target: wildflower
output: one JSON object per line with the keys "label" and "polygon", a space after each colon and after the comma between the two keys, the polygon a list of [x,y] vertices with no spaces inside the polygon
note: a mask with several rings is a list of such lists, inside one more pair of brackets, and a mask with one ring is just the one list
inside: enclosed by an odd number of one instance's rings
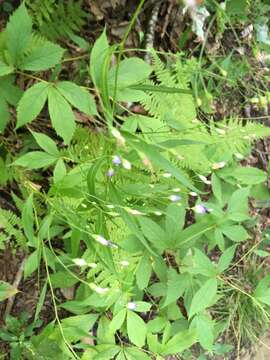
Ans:
{"label": "wildflower", "polygon": [[93,290],[100,294],[104,294],[104,293],[108,292],[109,288],[104,288],[97,286],[93,288]]}
{"label": "wildflower", "polygon": [[195,192],[190,192],[189,194],[193,197],[197,197],[199,195]]}
{"label": "wildflower", "polygon": [[137,215],[143,215],[145,214],[139,211],[139,210],[128,208],[126,208],[126,211],[131,214],[136,216]]}
{"label": "wildflower", "polygon": [[135,302],[128,302],[127,307],[129,310],[135,310],[137,306]]}
{"label": "wildflower", "polygon": [[82,266],[88,265],[87,264],[85,260],[81,258],[76,258],[72,260],[76,265],[81,267]]}
{"label": "wildflower", "polygon": [[240,153],[236,153],[234,154],[236,158],[240,160],[244,159],[244,156]]}
{"label": "wildflower", "polygon": [[110,168],[107,172],[107,175],[110,179],[115,173],[114,169]]}
{"label": "wildflower", "polygon": [[100,235],[93,235],[94,239],[99,243],[104,246],[110,247],[113,248],[118,248],[118,246],[112,242],[108,240],[107,240],[103,237]]}
{"label": "wildflower", "polygon": [[128,170],[132,169],[131,168],[131,164],[128,160],[124,159],[123,160],[123,167]]}
{"label": "wildflower", "polygon": [[80,205],[84,208],[87,208],[87,205],[83,203]]}
{"label": "wildflower", "polygon": [[159,211],[155,211],[154,214],[158,216],[161,216],[162,214],[163,213]]}
{"label": "wildflower", "polygon": [[110,209],[114,209],[115,207],[115,206],[111,204],[107,204],[109,205],[105,205]]}
{"label": "wildflower", "polygon": [[124,146],[125,144],[125,140],[123,136],[121,134],[117,129],[113,128],[111,132],[113,136],[117,139],[117,143],[118,142],[120,146]]}
{"label": "wildflower", "polygon": [[222,129],[218,128],[216,128],[216,132],[221,135],[225,135],[226,133],[226,131]]}
{"label": "wildflower", "polygon": [[226,162],[224,161],[216,163],[215,162],[212,166],[212,169],[215,170],[220,169],[226,166]]}
{"label": "wildflower", "polygon": [[112,160],[113,164],[117,166],[121,164],[122,162],[121,157],[117,155],[114,155]]}
{"label": "wildflower", "polygon": [[168,197],[170,198],[169,199],[173,202],[177,202],[181,200],[181,196],[177,195],[172,195]]}
{"label": "wildflower", "polygon": [[124,260],[120,262],[121,265],[125,267],[128,266],[129,266],[130,263],[128,261]]}
{"label": "wildflower", "polygon": [[212,182],[205,177],[206,176],[200,175],[198,176],[202,181],[203,182],[208,185],[212,184],[210,183]]}
{"label": "wildflower", "polygon": [[180,192],[182,190],[179,188],[175,188],[171,191],[176,192]]}
{"label": "wildflower", "polygon": [[169,178],[173,175],[170,173],[164,173],[163,176],[165,178]]}
{"label": "wildflower", "polygon": [[200,214],[204,214],[206,213],[208,209],[202,204],[198,204],[196,205],[195,205],[193,209],[196,213]]}

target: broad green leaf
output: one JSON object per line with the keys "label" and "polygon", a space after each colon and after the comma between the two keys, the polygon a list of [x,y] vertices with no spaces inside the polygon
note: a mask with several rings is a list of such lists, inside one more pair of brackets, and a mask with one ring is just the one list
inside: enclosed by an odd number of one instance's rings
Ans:
{"label": "broad green leaf", "polygon": [[185,290],[188,285],[188,278],[186,274],[178,274],[175,269],[171,268],[168,269],[167,278],[167,286],[166,297],[164,303],[162,304],[162,308],[163,308],[169,305],[174,302],[179,298],[181,297]]}
{"label": "broad green leaf", "polygon": [[195,273],[201,274],[205,276],[210,277],[216,276],[217,270],[216,272],[216,268],[214,265],[210,260],[203,252],[198,249],[194,249],[195,254],[194,254],[193,258],[194,266]]}
{"label": "broad green leaf", "polygon": [[90,59],[90,72],[92,79],[96,86],[100,88],[101,86],[102,70],[104,66],[104,63],[108,53],[109,46],[108,41],[106,35],[106,30],[105,28],[103,32],[101,35],[96,41],[92,49]]}
{"label": "broad green leaf", "polygon": [[66,144],[70,142],[74,133],[76,126],[75,117],[70,106],[63,96],[59,92],[56,88],[50,87],[48,91],[48,98],[49,112],[52,124],[57,134],[63,138]]}
{"label": "broad green leaf", "polygon": [[0,59],[0,77],[3,76],[7,75],[13,72],[14,70],[15,69],[11,66],[6,64],[2,61]]}
{"label": "broad green leaf", "polygon": [[131,311],[127,311],[127,331],[129,339],[131,342],[140,348],[144,346],[145,342],[146,334],[147,330],[146,325],[140,316],[136,314],[137,313]]}
{"label": "broad green leaf", "polygon": [[34,85],[25,92],[22,97],[17,107],[17,112],[18,116],[17,121],[17,128],[18,128],[30,122],[36,118],[39,114],[43,108],[47,99],[47,95],[48,89],[49,84],[45,82],[39,82]]}
{"label": "broad green leaf", "polygon": [[6,41],[8,50],[12,60],[13,64],[17,65],[20,58],[27,47],[29,43],[31,37],[32,27],[32,22],[31,18],[28,13],[24,4],[22,4],[11,16],[7,25],[6,30]]}
{"label": "broad green leaf", "polygon": [[249,235],[243,226],[239,225],[229,225],[221,227],[221,230],[223,233],[225,235],[230,239],[234,241],[239,242],[243,241],[249,238]]}
{"label": "broad green leaf", "polygon": [[66,173],[66,169],[64,161],[62,159],[58,159],[57,163],[56,164],[54,169],[53,176],[54,183],[56,183],[60,181],[65,177]]}
{"label": "broad green leaf", "polygon": [[175,244],[177,240],[179,233],[180,230],[184,227],[186,211],[185,210],[185,206],[179,206],[178,204],[174,204],[172,203],[167,207],[166,214],[166,218],[165,225],[166,233],[170,240],[170,244]]}
{"label": "broad green leaf", "polygon": [[144,301],[136,301],[135,304],[136,302],[136,307],[134,311],[138,312],[142,312],[144,313],[150,311],[150,310],[152,306],[152,304],[148,302]]}
{"label": "broad green leaf", "polygon": [[126,309],[123,309],[115,315],[112,320],[109,326],[110,331],[114,334],[118,329],[120,329],[123,324],[125,320],[127,311]]}
{"label": "broad green leaf", "polygon": [[184,248],[189,247],[199,238],[210,231],[214,229],[215,225],[215,222],[211,219],[209,219],[209,222],[204,222],[200,223],[200,222],[194,224],[186,228],[181,232],[179,234],[177,247],[180,248]]}
{"label": "broad green leaf", "polygon": [[[95,356],[86,358],[85,360],[103,360],[114,359],[115,357],[119,352],[121,348],[120,347],[113,344],[110,344],[108,348],[103,350],[99,349],[100,352],[96,355]],[[126,360],[127,359],[123,358],[121,359]],[[118,357],[116,358],[118,359]],[[96,349],[96,346],[95,347]],[[122,358],[119,358],[120,359]]]}
{"label": "broad green leaf", "polygon": [[[125,352],[124,350],[125,354],[127,360],[151,360],[151,358],[142,350],[140,350],[136,348],[126,347]],[[125,359],[124,357],[123,360]]]}
{"label": "broad green leaf", "polygon": [[34,236],[34,222],[33,203],[33,194],[31,194],[26,201],[23,206],[22,213],[22,223],[24,231],[25,234],[31,246],[37,247],[38,244]]}
{"label": "broad green leaf", "polygon": [[242,221],[247,219],[248,217],[248,197],[250,192],[250,188],[246,187],[248,188],[244,188],[236,190],[232,195],[228,203],[228,207],[227,211],[231,220],[238,221]]}
{"label": "broad green leaf", "polygon": [[37,250],[35,250],[27,259],[24,265],[24,277],[25,279],[30,276],[33,272],[37,270],[40,262],[40,252]]}
{"label": "broad green leaf", "polygon": [[262,280],[260,280],[254,292],[254,295],[256,299],[265,304],[270,305],[270,286],[269,288],[270,282],[270,275],[266,275]]}
{"label": "broad green leaf", "polygon": [[204,348],[209,351],[212,351],[214,340],[214,325],[212,320],[206,315],[200,314],[199,316],[198,314],[194,320],[196,323],[197,333],[198,339],[203,348]]}
{"label": "broad green leaf", "polygon": [[218,201],[218,202],[221,206],[223,204],[222,193],[221,181],[220,180],[215,173],[212,173],[211,181],[212,185],[212,190],[215,197]]}
{"label": "broad green leaf", "polygon": [[17,104],[21,97],[23,93],[21,89],[17,86],[14,85],[14,80],[15,80],[13,76],[6,76],[1,78],[0,85],[0,98],[3,97],[6,101],[8,103],[15,106]]}
{"label": "broad green leaf", "polygon": [[98,317],[98,315],[94,314],[87,314],[85,315],[80,315],[68,317],[62,320],[61,321],[62,328],[66,339],[69,341],[77,341],[88,335],[89,337],[89,331],[91,330],[95,323]]}
{"label": "broad green leaf", "polygon": [[224,251],[225,247],[225,242],[224,237],[222,231],[218,228],[217,227],[214,231],[214,234],[215,242],[218,246],[221,251]]}
{"label": "broad green leaf", "polygon": [[10,297],[11,297],[17,293],[18,291],[17,289],[10,285],[10,284],[0,280],[0,301],[3,301]]}
{"label": "broad green leaf", "polygon": [[232,175],[241,183],[248,185],[253,185],[262,183],[266,181],[267,180],[267,176],[265,172],[257,168],[253,167],[240,167],[235,169]]}
{"label": "broad green leaf", "polygon": [[44,71],[49,69],[60,63],[61,59],[63,55],[64,51],[59,45],[54,44],[50,42],[46,42],[46,43],[39,46],[33,47],[30,52],[25,56],[23,60],[20,64],[20,69],[24,70],[33,71]]}
{"label": "broad green leaf", "polygon": [[2,133],[5,129],[8,122],[10,118],[9,110],[8,105],[4,98],[0,96],[0,133]]}
{"label": "broad green leaf", "polygon": [[17,159],[13,164],[19,166],[25,167],[31,169],[37,169],[51,165],[55,162],[56,162],[57,158],[51,155],[44,152],[39,151],[35,151],[33,152],[29,152]]}
{"label": "broad green leaf", "polygon": [[155,222],[148,218],[144,217],[139,217],[138,220],[144,235],[155,247],[161,251],[165,250],[169,245],[167,241],[167,237],[166,234],[162,228]]}
{"label": "broad green leaf", "polygon": [[95,102],[91,94],[85,89],[79,86],[74,83],[67,81],[63,81],[58,83],[57,83],[56,87],[59,91],[71,105],[78,109],[82,112],[88,115],[93,115],[97,114],[97,111]]}
{"label": "broad green leaf", "polygon": [[162,351],[162,355],[172,355],[178,353],[180,353],[189,348],[197,341],[197,338],[195,329],[193,330],[185,330],[180,332],[169,340],[165,346],[164,350]]}
{"label": "broad green leaf", "polygon": [[74,285],[78,282],[78,279],[77,279],[68,272],[66,271],[59,271],[51,275],[51,279],[53,287],[58,288],[66,288],[70,287]]}
{"label": "broad green leaf", "polygon": [[220,258],[217,266],[220,273],[221,273],[227,269],[231,264],[232,261],[234,257],[235,252],[237,245],[234,245],[225,250],[225,251],[221,256]]}
{"label": "broad green leaf", "polygon": [[51,138],[44,134],[31,131],[33,132],[31,132],[39,146],[46,152],[51,155],[57,157],[59,156],[59,152],[55,143]]}
{"label": "broad green leaf", "polygon": [[215,279],[209,279],[209,280],[205,282],[203,286],[196,292],[192,300],[191,305],[189,311],[189,318],[190,318],[194,315],[199,313],[204,310],[210,305],[212,304],[214,298],[215,298],[217,291],[217,280]]}
{"label": "broad green leaf", "polygon": [[108,330],[110,326],[110,321],[107,316],[103,315],[99,317],[97,332],[97,340],[96,340],[98,344],[105,344],[103,343],[114,344],[115,342],[115,338],[114,334],[110,331],[108,331]]}
{"label": "broad green leaf", "polygon": [[147,253],[142,256],[139,263],[135,274],[136,276],[136,281],[138,286],[141,290],[145,289],[148,285],[151,275],[152,269],[152,265],[148,255]]}

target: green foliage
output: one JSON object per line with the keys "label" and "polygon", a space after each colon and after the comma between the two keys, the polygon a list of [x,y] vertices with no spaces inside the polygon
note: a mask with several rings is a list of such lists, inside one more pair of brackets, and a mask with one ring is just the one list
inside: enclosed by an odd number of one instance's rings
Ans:
{"label": "green foliage", "polygon": [[[5,169],[9,166],[23,176],[3,179],[5,186],[8,182],[18,190],[12,195],[20,216],[0,208],[1,246],[9,241],[27,247],[28,253],[24,266],[24,279],[28,278],[41,267],[44,271],[45,277],[35,315],[37,321],[48,290],[53,301],[55,320],[34,335],[35,322],[29,327],[19,319],[7,318],[5,329],[0,332],[0,337],[10,344],[12,358],[24,356],[28,359],[104,359],[115,358],[119,360],[162,358],[176,354],[191,356],[195,345],[206,356],[220,353],[220,339],[227,339],[227,333],[243,320],[245,339],[250,339],[250,318],[256,322],[255,337],[269,319],[269,276],[261,272],[243,271],[238,279],[232,269],[247,265],[245,259],[253,255],[258,242],[250,229],[249,202],[259,186],[266,192],[267,171],[239,164],[239,160],[249,155],[254,141],[270,134],[269,128],[251,121],[242,121],[233,116],[218,121],[200,118],[197,77],[203,69],[195,58],[188,59],[181,53],[165,56],[166,63],[153,51],[151,66],[138,57],[122,58],[122,52],[112,66],[112,59],[116,46],[110,46],[105,30],[92,47],[86,79],[78,84],[61,72],[69,67],[62,60],[65,49],[32,32],[32,21],[48,39],[67,36],[72,39],[82,25],[83,11],[80,2],[37,1],[26,2],[34,21],[23,4],[12,15],[0,40],[0,94],[1,130],[9,135],[14,125],[21,136],[15,148],[3,136],[3,152],[7,153],[0,165]],[[125,109],[126,101],[139,102],[144,109],[144,115],[133,113],[131,108]],[[12,290],[7,283],[1,283],[2,299],[7,298]],[[18,116],[9,123],[9,106],[16,107]],[[71,290],[73,296],[63,301],[58,290]],[[241,10],[228,1],[230,17]],[[79,16],[66,27],[63,23],[78,12]],[[95,88],[95,98],[88,92],[90,80]],[[24,91],[20,91],[13,73],[23,83]],[[48,124],[47,117],[51,120],[54,133]],[[77,118],[84,124],[80,128],[77,124]],[[58,15],[63,20],[57,25]],[[8,322],[15,324],[12,330]],[[88,129],[97,124],[102,126]]]}

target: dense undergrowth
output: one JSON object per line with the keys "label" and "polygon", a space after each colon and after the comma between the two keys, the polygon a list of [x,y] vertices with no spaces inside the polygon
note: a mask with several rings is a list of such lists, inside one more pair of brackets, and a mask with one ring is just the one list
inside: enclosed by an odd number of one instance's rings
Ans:
{"label": "dense undergrowth", "polygon": [[[254,1],[255,13],[249,1],[206,2],[205,6],[188,8],[193,22],[190,30],[203,38],[192,56],[185,50],[184,41],[178,44],[182,51],[174,54],[151,50],[151,65],[138,56],[126,56],[125,42],[144,2],[140,3],[121,44],[110,44],[105,29],[93,45],[78,35],[88,17],[80,1],[26,1],[13,12],[0,36],[0,128],[1,132],[0,163],[0,184],[10,195],[13,207],[0,208],[0,248],[12,247],[14,251],[23,249],[25,256],[23,272],[24,280],[36,276],[39,286],[39,299],[33,314],[22,313],[16,318],[6,313],[0,338],[10,346],[9,355],[3,353],[3,358],[20,359],[108,359],[127,360],[162,359],[175,354],[184,359],[206,359],[216,356],[226,359],[238,352],[242,345],[256,342],[269,327],[270,277],[267,267],[269,236],[267,229],[259,235],[256,229],[259,219],[254,208],[268,206],[267,169],[251,167],[244,160],[250,155],[255,141],[270,135],[270,129],[258,121],[241,117],[241,105],[254,104],[259,108],[266,109],[269,97],[266,69],[260,78],[256,71],[261,66],[254,62],[258,54],[267,58],[269,50],[267,19],[269,7],[266,2]],[[216,58],[204,55],[208,32],[207,23],[215,27],[217,43],[227,31],[234,35],[235,50]],[[238,109],[230,108],[230,116],[216,119],[214,105],[232,95],[241,93],[246,85],[246,95],[239,100]],[[240,47],[247,47],[241,34],[252,23],[257,36],[252,45],[252,61],[241,54]],[[39,316],[48,293],[53,307],[52,321],[43,324]],[[0,300],[4,301],[18,293],[12,284],[2,281],[0,285]],[[73,59],[64,48],[66,41],[72,41],[87,53]],[[206,11],[211,15],[204,25],[200,16]],[[72,296],[64,297],[66,288],[71,289]]]}

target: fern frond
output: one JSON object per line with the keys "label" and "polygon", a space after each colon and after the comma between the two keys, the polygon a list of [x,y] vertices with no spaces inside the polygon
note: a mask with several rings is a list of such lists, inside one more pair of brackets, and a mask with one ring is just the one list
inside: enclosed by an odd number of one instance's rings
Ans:
{"label": "fern frond", "polygon": [[83,26],[85,25],[88,14],[83,10],[82,1],[68,0],[69,1],[61,0],[26,0],[26,4],[32,15],[34,23],[41,34],[51,40],[56,40],[60,38],[64,38],[71,37],[80,31]]}
{"label": "fern frond", "polygon": [[7,242],[11,240],[15,240],[17,244],[18,245],[22,247],[26,246],[26,239],[23,233],[22,226],[22,220],[16,215],[13,212],[6,210],[0,208],[0,230],[2,231],[2,235],[1,238],[3,239],[5,235],[5,242]]}

